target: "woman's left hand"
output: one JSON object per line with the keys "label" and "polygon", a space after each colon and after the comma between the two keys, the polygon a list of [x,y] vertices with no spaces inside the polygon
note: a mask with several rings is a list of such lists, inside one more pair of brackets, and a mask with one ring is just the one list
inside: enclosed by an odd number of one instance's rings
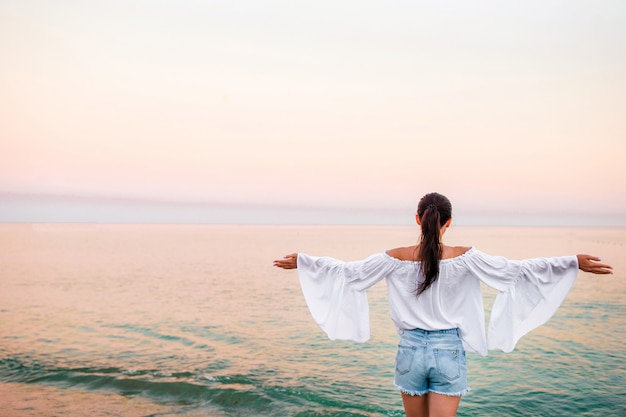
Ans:
{"label": "woman's left hand", "polygon": [[296,269],[297,267],[297,259],[298,255],[297,253],[293,253],[288,255],[287,255],[282,259],[278,260],[274,260],[273,265],[280,268],[287,269]]}

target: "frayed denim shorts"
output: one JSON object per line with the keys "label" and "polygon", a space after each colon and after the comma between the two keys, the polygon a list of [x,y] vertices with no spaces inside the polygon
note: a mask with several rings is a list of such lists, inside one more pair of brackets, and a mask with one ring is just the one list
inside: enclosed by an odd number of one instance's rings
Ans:
{"label": "frayed denim shorts", "polygon": [[430,392],[451,396],[460,396],[468,392],[466,357],[458,329],[428,331],[420,329],[405,330],[399,343],[397,352],[394,385],[405,394],[421,396]]}

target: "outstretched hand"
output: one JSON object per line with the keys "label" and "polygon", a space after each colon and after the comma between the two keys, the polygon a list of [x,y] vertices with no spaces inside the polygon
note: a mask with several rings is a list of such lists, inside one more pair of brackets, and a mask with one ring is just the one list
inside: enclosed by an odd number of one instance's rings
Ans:
{"label": "outstretched hand", "polygon": [[280,268],[287,269],[296,269],[297,267],[297,259],[298,255],[297,253],[293,253],[287,255],[282,258],[284,259],[274,260],[273,265]]}
{"label": "outstretched hand", "polygon": [[597,274],[613,274],[612,266],[604,264],[598,262],[602,260],[595,256],[583,254],[578,254],[577,257],[578,259],[579,269],[583,271],[592,273]]}

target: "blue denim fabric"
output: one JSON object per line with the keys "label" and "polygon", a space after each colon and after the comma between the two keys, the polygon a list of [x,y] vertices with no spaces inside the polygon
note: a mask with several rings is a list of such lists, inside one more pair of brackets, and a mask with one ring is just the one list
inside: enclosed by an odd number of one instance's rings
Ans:
{"label": "blue denim fabric", "polygon": [[396,367],[394,381],[395,386],[404,393],[412,395],[423,395],[430,392],[452,396],[460,396],[468,392],[466,356],[457,328],[448,330],[426,331],[421,329],[405,330],[399,343],[396,359]]}

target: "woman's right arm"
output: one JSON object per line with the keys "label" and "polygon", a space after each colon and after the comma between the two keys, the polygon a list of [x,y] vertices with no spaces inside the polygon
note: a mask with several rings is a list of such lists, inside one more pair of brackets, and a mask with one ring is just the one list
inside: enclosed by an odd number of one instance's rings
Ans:
{"label": "woman's right arm", "polygon": [[598,274],[609,274],[613,269],[608,265],[599,263],[599,258],[583,254],[572,256],[527,259],[519,261],[489,255],[477,252],[475,256],[465,258],[468,267],[480,280],[499,291],[491,310],[488,332],[488,346],[489,350],[498,349],[508,352],[512,351],[518,340],[527,333],[540,326],[551,318],[564,300],[576,279],[578,270]]}

